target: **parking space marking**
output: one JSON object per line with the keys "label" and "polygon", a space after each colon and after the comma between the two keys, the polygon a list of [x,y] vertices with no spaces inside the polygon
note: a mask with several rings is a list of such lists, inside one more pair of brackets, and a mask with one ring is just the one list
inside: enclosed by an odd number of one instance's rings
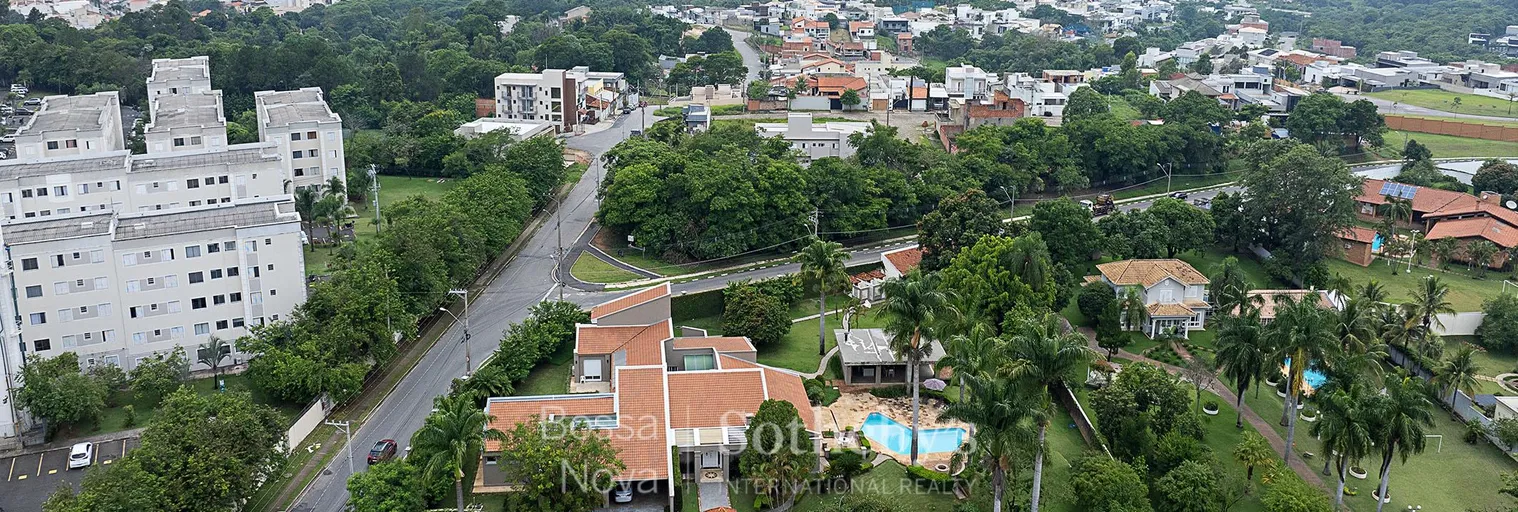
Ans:
{"label": "parking space marking", "polygon": [[56,474],[58,470],[56,469],[49,469],[48,472],[49,475]]}
{"label": "parking space marking", "polygon": [[10,466],[8,470],[7,481],[11,481],[14,475],[14,470],[16,459],[18,457],[12,457]]}
{"label": "parking space marking", "polygon": [[28,475],[24,474],[17,476],[17,480],[24,480],[28,478]]}
{"label": "parking space marking", "polygon": [[38,464],[37,471],[36,475],[40,476],[43,462],[46,452],[38,453]]}

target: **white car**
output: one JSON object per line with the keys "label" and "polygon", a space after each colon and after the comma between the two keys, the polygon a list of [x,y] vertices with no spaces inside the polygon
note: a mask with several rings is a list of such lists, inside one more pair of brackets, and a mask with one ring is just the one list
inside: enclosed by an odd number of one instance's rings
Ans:
{"label": "white car", "polygon": [[68,466],[69,470],[84,468],[89,466],[93,463],[94,447],[92,442],[82,442],[72,446],[69,457]]}
{"label": "white car", "polygon": [[14,134],[7,134],[9,135],[0,136],[0,143],[13,143],[17,140]]}
{"label": "white car", "polygon": [[612,492],[612,498],[615,503],[630,503],[634,497],[631,489],[625,485],[620,485]]}

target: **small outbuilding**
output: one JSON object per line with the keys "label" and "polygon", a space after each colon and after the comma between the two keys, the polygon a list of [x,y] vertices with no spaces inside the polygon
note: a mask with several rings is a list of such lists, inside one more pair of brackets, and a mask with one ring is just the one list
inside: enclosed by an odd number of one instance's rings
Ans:
{"label": "small outbuilding", "polygon": [[[845,383],[851,385],[892,384],[906,383],[908,378],[908,364],[905,357],[901,357],[891,349],[891,337],[883,329],[839,329],[835,333]],[[934,377],[933,366],[945,355],[942,346],[937,340],[930,340],[926,357],[921,362],[918,375],[924,379]]]}

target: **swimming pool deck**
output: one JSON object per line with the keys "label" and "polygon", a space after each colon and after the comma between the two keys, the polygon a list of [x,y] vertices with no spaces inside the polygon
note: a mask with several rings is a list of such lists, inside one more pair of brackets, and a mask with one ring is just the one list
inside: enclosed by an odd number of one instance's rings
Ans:
{"label": "swimming pool deck", "polygon": [[[858,431],[871,413],[879,412],[909,428],[911,424],[911,398],[883,399],[865,392],[855,393],[845,393],[831,406],[823,407],[822,420],[825,429],[843,432],[846,426]],[[968,433],[973,431],[970,425],[960,421],[940,419],[939,415],[943,408],[937,401],[924,398],[921,403],[919,428],[923,430],[946,428],[962,428]],[[929,467],[940,463],[948,464],[953,452],[919,453],[919,464]],[[910,463],[910,454],[893,452],[877,440],[871,438],[871,448],[904,464]]]}

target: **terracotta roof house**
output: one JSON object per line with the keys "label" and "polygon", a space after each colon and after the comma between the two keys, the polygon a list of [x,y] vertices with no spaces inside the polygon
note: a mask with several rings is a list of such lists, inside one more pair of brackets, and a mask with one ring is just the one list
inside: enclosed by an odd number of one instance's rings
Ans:
{"label": "terracotta roof house", "polygon": [[888,279],[900,278],[914,270],[920,265],[922,257],[922,250],[915,244],[908,247],[885,252],[881,254],[881,262],[882,268],[852,275],[850,281],[853,286],[850,295],[861,301],[875,301],[885,297],[879,287]]}
{"label": "terracotta roof house", "polygon": [[867,98],[868,82],[862,77],[848,75],[812,75],[807,78],[812,95],[839,99],[846,90],[854,90]]}
{"label": "terracotta roof house", "polygon": [[1368,228],[1357,226],[1352,226],[1338,235],[1343,245],[1343,259],[1362,266],[1368,266],[1374,259],[1374,254],[1378,248],[1375,241],[1378,235],[1375,231]]}
{"label": "terracotta roof house", "polygon": [[1122,322],[1130,330],[1139,330],[1152,338],[1158,334],[1173,333],[1185,337],[1190,330],[1204,330],[1207,315],[1211,307],[1207,300],[1209,279],[1189,264],[1179,259],[1135,259],[1110,262],[1097,265],[1098,275],[1086,276],[1086,282],[1102,282],[1112,287],[1119,297],[1125,295],[1127,289],[1137,289],[1148,311],[1147,320],[1140,322],[1128,322],[1125,317]]}
{"label": "terracotta roof house", "polygon": [[[784,400],[796,406],[815,449],[820,449],[821,422],[797,373],[756,363],[756,349],[746,337],[678,336],[669,315],[669,286],[659,285],[592,307],[592,323],[577,325],[570,394],[489,398],[484,411],[493,418],[489,426],[505,431],[529,421],[570,421],[606,435],[626,469],[613,479],[650,498],[673,504],[674,475],[704,482],[725,482],[744,447],[747,421],[765,400]],[[516,487],[510,469],[498,464],[504,446],[498,441],[487,441],[474,492],[509,492]],[[648,321],[655,312],[665,316]]]}
{"label": "terracotta roof house", "polygon": [[[1259,310],[1259,317],[1262,323],[1268,323],[1277,316],[1278,307],[1284,307],[1286,301],[1299,302],[1306,300],[1312,300],[1322,309],[1339,310],[1343,308],[1343,297],[1333,292],[1325,290],[1282,289],[1284,290],[1250,290],[1245,297]],[[1237,314],[1240,307],[1234,306],[1232,313]]]}
{"label": "terracotta roof house", "polygon": [[[1426,239],[1433,240],[1448,237],[1457,239],[1461,249],[1455,258],[1465,262],[1463,247],[1476,240],[1485,239],[1503,249],[1510,249],[1518,245],[1518,213],[1503,207],[1501,195],[1493,192],[1481,192],[1479,196],[1433,188],[1408,185],[1386,180],[1365,180],[1361,194],[1356,198],[1359,216],[1368,219],[1379,219],[1385,212],[1383,206],[1395,198],[1407,200],[1412,208],[1411,224],[1426,230]],[[1505,250],[1486,263],[1492,268],[1503,267],[1508,260]]]}

